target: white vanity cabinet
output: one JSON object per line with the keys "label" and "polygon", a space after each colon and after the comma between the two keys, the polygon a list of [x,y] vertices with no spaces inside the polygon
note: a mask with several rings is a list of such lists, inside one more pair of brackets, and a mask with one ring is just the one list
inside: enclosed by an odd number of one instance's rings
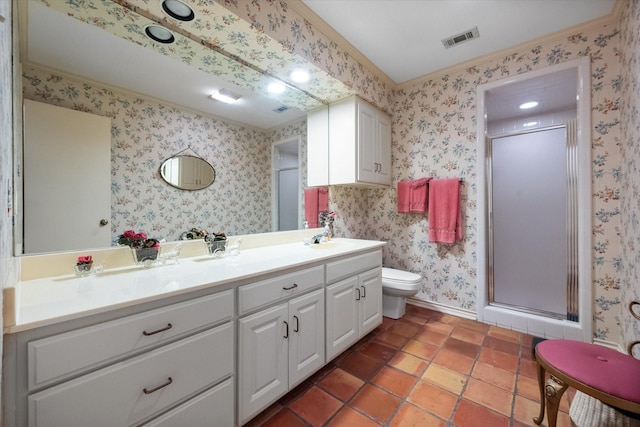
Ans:
{"label": "white vanity cabinet", "polygon": [[382,295],[381,252],[377,251],[353,257],[327,264],[326,311],[326,360],[330,361],[353,344],[360,338],[370,332],[382,323]]}
{"label": "white vanity cabinet", "polygon": [[15,424],[32,427],[115,426],[141,425],[149,421],[151,425],[177,425],[173,420],[180,420],[180,425],[217,425],[224,427],[234,426],[234,370],[235,363],[234,298],[233,289],[115,319],[28,341],[20,347],[26,352],[26,379],[18,380],[18,395],[25,395],[25,400],[16,402],[17,409]]}
{"label": "white vanity cabinet", "polygon": [[378,186],[382,185],[387,186],[391,185],[391,120],[390,116],[358,97],[351,97],[333,104],[329,105],[329,185],[354,184]]}
{"label": "white vanity cabinet", "polygon": [[[238,319],[238,355],[239,423],[243,424],[298,384],[325,364],[325,328],[324,266],[320,265],[239,288],[240,311],[249,311],[255,307],[248,300],[260,301],[261,305],[273,304],[255,313]],[[255,295],[272,296],[266,299],[256,299]]]}

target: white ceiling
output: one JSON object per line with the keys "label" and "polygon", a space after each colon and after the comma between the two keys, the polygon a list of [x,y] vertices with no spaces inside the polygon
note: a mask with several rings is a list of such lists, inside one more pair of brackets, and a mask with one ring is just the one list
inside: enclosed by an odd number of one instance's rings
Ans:
{"label": "white ceiling", "polygon": [[[487,54],[611,13],[616,0],[301,0],[394,81],[400,83]],[[264,129],[269,129],[304,116],[305,112],[292,109],[280,114],[273,112],[280,104],[236,86],[224,85],[243,96],[241,103],[229,106],[207,98],[208,89],[221,85],[217,78],[158,53],[150,51],[41,5],[29,2],[28,49],[23,50],[23,62],[41,65],[91,80],[122,88],[226,119]],[[441,39],[469,29],[478,25],[480,38],[463,43],[450,49],[444,49]]]}
{"label": "white ceiling", "polygon": [[[616,0],[300,0],[305,4],[396,83],[402,83],[460,63],[535,39],[610,14],[613,10]],[[440,40],[469,30],[478,27],[480,37],[457,45],[446,50]]]}

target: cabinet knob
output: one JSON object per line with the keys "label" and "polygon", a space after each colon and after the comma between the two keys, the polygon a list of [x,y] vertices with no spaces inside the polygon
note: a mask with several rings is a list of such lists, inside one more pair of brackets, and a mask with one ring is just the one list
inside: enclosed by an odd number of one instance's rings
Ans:
{"label": "cabinet knob", "polygon": [[101,219],[99,223],[101,227],[102,226],[105,226],[110,222],[106,219]]}

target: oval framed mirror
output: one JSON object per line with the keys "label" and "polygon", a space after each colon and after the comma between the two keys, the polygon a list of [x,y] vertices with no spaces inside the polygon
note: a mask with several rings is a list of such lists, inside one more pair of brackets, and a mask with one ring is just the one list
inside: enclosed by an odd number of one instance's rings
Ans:
{"label": "oval framed mirror", "polygon": [[165,160],[160,167],[160,174],[164,181],[170,185],[179,189],[193,191],[205,189],[215,181],[215,170],[212,165],[202,158],[190,155],[176,155]]}

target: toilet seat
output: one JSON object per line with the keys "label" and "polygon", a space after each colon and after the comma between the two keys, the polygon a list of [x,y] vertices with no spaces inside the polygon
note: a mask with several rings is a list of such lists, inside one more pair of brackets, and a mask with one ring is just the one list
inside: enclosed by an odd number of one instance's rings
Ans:
{"label": "toilet seat", "polygon": [[417,290],[421,283],[422,277],[417,274],[401,270],[397,270],[392,268],[382,267],[382,275],[383,287],[387,286],[388,287],[401,290]]}

